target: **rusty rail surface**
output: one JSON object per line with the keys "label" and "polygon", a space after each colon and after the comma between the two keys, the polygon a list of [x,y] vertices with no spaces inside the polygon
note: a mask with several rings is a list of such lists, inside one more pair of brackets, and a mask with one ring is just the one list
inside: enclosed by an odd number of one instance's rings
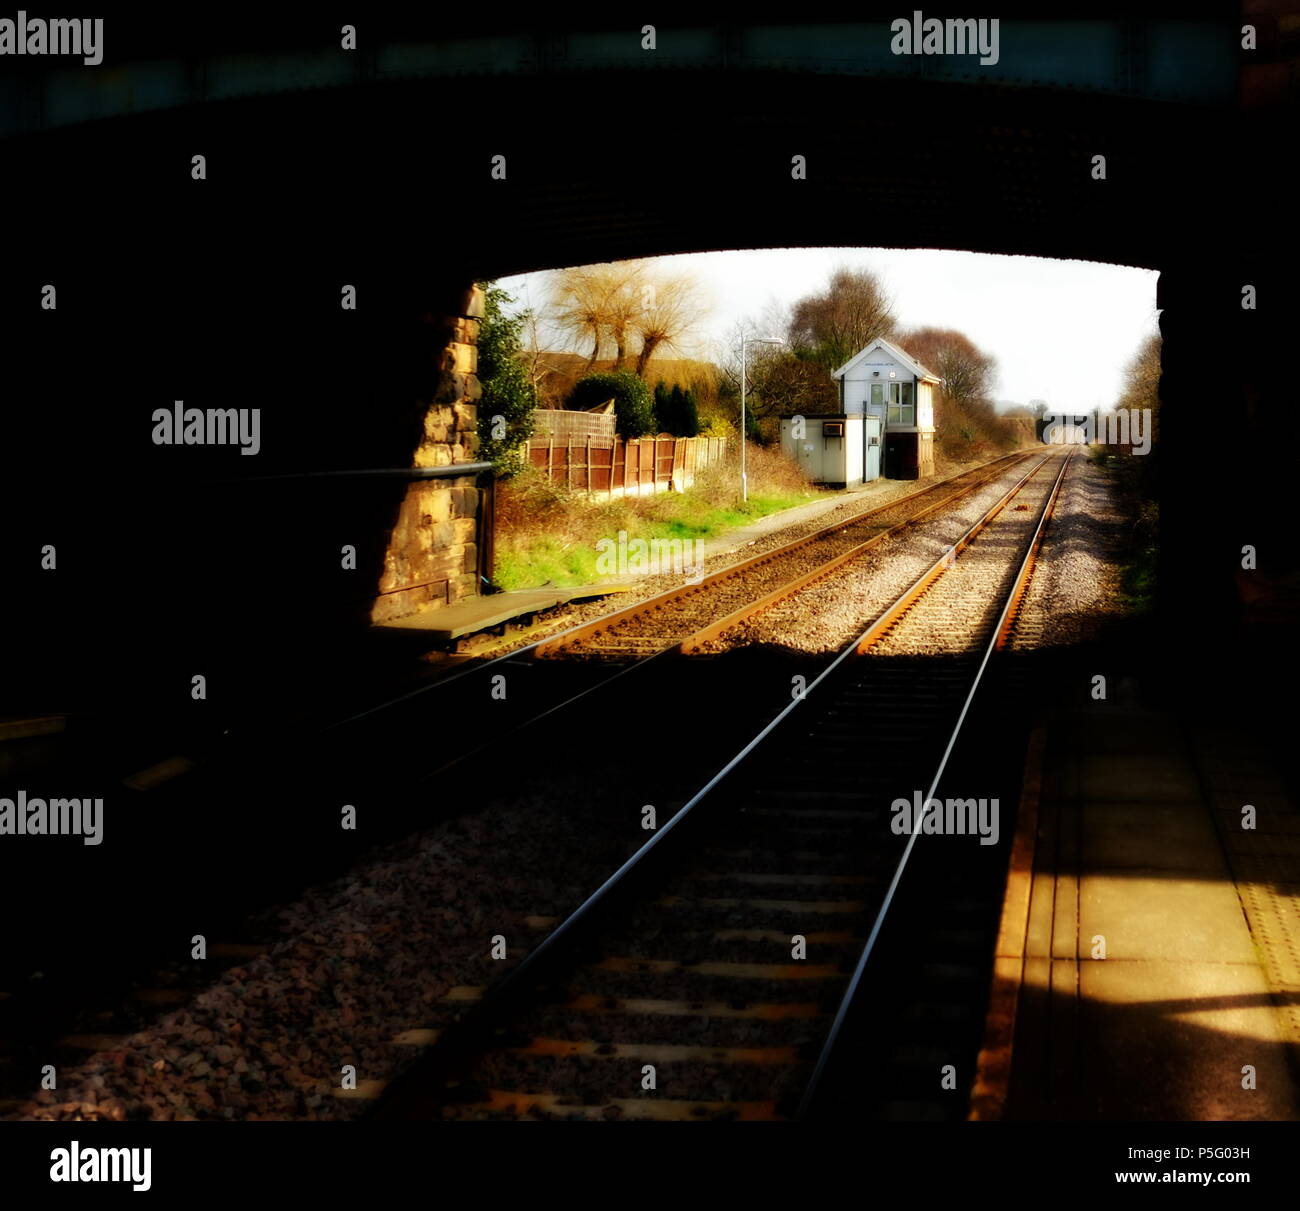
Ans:
{"label": "rusty rail surface", "polygon": [[[1013,624],[1009,622],[1013,609],[1021,598],[1035,566],[1046,526],[1073,456],[1073,450],[1063,458],[1013,582],[1003,596],[1003,604],[984,651],[923,802],[927,802],[935,795],[982,681],[987,666]],[[832,1062],[839,1038],[859,996],[866,969],[921,832],[914,828],[899,860],[849,983],[838,1005],[835,1016],[799,1105],[796,1117],[807,1118],[815,1106],[820,1084]],[[977,522],[951,551],[943,556],[894,602],[854,645],[857,654],[864,653],[896,626],[954,562],[957,552],[965,548],[1051,459],[1051,454],[1042,460]]]}
{"label": "rusty rail surface", "polygon": [[685,640],[665,641],[662,651],[696,652],[703,643],[833,572],[878,543],[977,490],[1004,472],[1006,465],[1032,457],[1037,451],[1015,451],[972,471],[968,471],[838,521],[774,549],[730,565],[703,578],[698,584],[677,586],[655,596],[538,642],[531,649],[534,658],[543,658],[572,647],[683,598],[704,594],[713,588],[737,578],[754,569],[772,563],[887,510],[893,509],[943,488],[968,475],[978,476],[971,483],[940,499],[914,515],[813,570],[729,614],[724,618],[695,632]]}

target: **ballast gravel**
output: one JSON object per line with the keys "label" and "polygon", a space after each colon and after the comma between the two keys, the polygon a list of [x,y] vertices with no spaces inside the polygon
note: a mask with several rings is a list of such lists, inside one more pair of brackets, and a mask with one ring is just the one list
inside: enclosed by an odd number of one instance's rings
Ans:
{"label": "ballast gravel", "polygon": [[1032,462],[1011,469],[951,506],[886,540],[856,560],[719,637],[712,646],[718,651],[735,646],[767,645],[810,654],[829,655],[836,652],[897,599],[924,572],[947,553],[977,520],[1031,469]]}
{"label": "ballast gravel", "polygon": [[[603,826],[581,783],[552,785],[534,798],[442,822],[418,837],[388,847],[340,880],[311,890],[277,912],[280,938],[264,956],[226,972],[189,1004],[74,1068],[57,1072],[57,1089],[39,1091],[8,1120],[347,1120],[364,1113],[372,1101],[366,1095],[417,1058],[417,1043],[397,1041],[405,1032],[444,1028],[467,1004],[452,990],[489,983],[503,974],[551,927],[547,919],[573,910],[595,871],[613,869],[641,840],[630,830]],[[505,939],[506,958],[492,958],[493,937]],[[344,1090],[345,1066],[355,1068],[355,1090]]]}
{"label": "ballast gravel", "polygon": [[1128,544],[1133,519],[1125,512],[1105,468],[1081,451],[1072,461],[1034,573],[1022,604],[1012,646],[1017,649],[1067,646],[1095,639],[1101,626],[1123,613],[1120,560]]}
{"label": "ballast gravel", "polygon": [[[57,1074],[57,1089],[39,1091],[8,1119],[349,1120],[367,1111],[371,1094],[416,1058],[421,1031],[442,1029],[462,1011],[472,990],[496,980],[577,903],[596,875],[613,870],[641,840],[630,828],[612,826],[584,778],[568,784],[553,780],[533,795],[477,808],[474,815],[443,820],[420,835],[382,849],[344,878],[311,890],[276,912],[277,939],[265,955],[226,971],[186,1007],[162,1016],[147,1028]],[[1042,643],[1074,642],[1117,606],[1117,573],[1112,562],[1128,527],[1100,467],[1076,457],[1021,617],[1042,621]],[[750,627],[744,641],[833,649],[864,615],[886,604],[1009,484],[1005,481],[968,497],[959,510],[885,551],[847,583],[838,578],[823,588],[818,610],[807,596],[794,614],[774,610]],[[788,541],[800,531],[777,531],[745,554]],[[506,958],[492,958],[493,937],[505,939]],[[832,519],[825,514],[806,527],[812,531]],[[344,1088],[354,1068],[356,1089]]]}

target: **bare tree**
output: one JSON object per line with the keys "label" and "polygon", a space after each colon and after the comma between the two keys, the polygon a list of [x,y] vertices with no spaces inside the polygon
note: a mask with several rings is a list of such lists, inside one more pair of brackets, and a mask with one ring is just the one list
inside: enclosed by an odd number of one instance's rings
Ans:
{"label": "bare tree", "polygon": [[[757,315],[736,321],[716,344],[713,356],[726,391],[738,393],[740,387],[741,341],[758,337],[779,336],[788,331],[792,313],[791,305],[772,297]],[[753,387],[756,377],[761,377],[761,367],[777,357],[782,347],[768,344],[752,343],[745,356],[749,386]]]}
{"label": "bare tree", "polygon": [[1159,402],[1159,385],[1161,374],[1161,336],[1156,332],[1145,340],[1126,368],[1122,393],[1117,408],[1128,410],[1150,408],[1155,415]]}
{"label": "bare tree", "polygon": [[839,412],[839,392],[834,382],[824,368],[790,351],[777,349],[771,357],[763,359],[758,368],[759,373],[750,380],[760,402],[758,414],[797,413],[812,415]]}
{"label": "bare tree", "polygon": [[[744,359],[749,408],[755,416],[769,416],[781,412],[823,414],[837,411],[839,403],[838,389],[827,371],[803,352],[788,347],[755,342],[748,345]],[[740,393],[741,340],[779,334],[788,324],[790,308],[774,301],[769,303],[758,319],[738,321],[724,336],[717,356],[725,395],[737,401]]]}
{"label": "bare tree", "polygon": [[585,373],[591,373],[604,350],[613,347],[613,371],[625,369],[637,346],[635,372],[642,378],[654,353],[675,347],[689,335],[706,310],[699,284],[691,274],[658,272],[644,260],[634,260],[557,270],[550,283],[548,312],[551,323],[580,347],[590,348]]}
{"label": "bare tree", "polygon": [[677,348],[704,316],[706,307],[702,291],[696,277],[686,272],[667,273],[645,270],[634,283],[639,305],[630,324],[641,342],[635,369],[638,376],[644,377],[648,363],[657,351]]}
{"label": "bare tree", "polygon": [[987,404],[996,382],[996,359],[978,349],[971,340],[959,331],[950,329],[922,328],[897,336],[897,343],[915,359],[944,380],[941,390],[941,398],[964,404]]}
{"label": "bare tree", "polygon": [[889,335],[895,327],[892,305],[880,280],[869,270],[845,267],[836,269],[825,292],[800,299],[793,307],[788,327],[790,345],[829,372],[836,369],[876,338]]}
{"label": "bare tree", "polygon": [[540,404],[543,394],[542,381],[554,373],[554,367],[547,364],[544,351],[543,320],[538,308],[533,306],[526,279],[523,291],[523,323],[521,335],[521,355],[527,367],[527,373]]}
{"label": "bare tree", "polygon": [[553,323],[580,345],[590,343],[591,350],[587,364],[588,373],[593,368],[608,340],[612,327],[616,327],[621,309],[620,295],[625,284],[626,273],[617,263],[567,268],[556,272],[550,283],[549,306]]}

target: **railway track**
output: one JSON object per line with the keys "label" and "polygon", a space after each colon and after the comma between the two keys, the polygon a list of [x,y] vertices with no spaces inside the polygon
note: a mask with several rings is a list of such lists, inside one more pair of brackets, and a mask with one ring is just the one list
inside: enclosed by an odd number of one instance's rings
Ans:
{"label": "railway track", "polygon": [[[934,797],[992,654],[1007,641],[1069,458],[1054,454],[1037,461],[970,529],[715,776],[629,860],[490,990],[459,988],[448,995],[472,1008],[441,1035],[424,1058],[387,1090],[373,1114],[380,1118],[778,1119],[812,1113],[854,1007],[862,1000],[873,955],[921,834],[894,832],[894,802]],[[957,917],[938,930],[926,967],[936,986],[921,997],[940,1017],[969,1015],[983,989],[969,978],[969,946],[980,937]],[[945,947],[965,946],[961,962],[945,963]],[[942,1058],[921,1048],[923,1066]],[[953,839],[976,846],[978,835]]]}
{"label": "railway track", "polygon": [[[367,751],[366,736],[390,750],[422,751],[430,695],[456,685],[468,732],[487,734],[490,740],[445,744],[454,755],[425,767],[417,780],[427,784],[489,752],[502,736],[553,721],[594,694],[662,665],[661,657],[717,650],[719,636],[791,599],[806,588],[827,579],[927,521],[939,522],[950,510],[1035,456],[1035,451],[1015,453],[862,512],[705,576],[697,585],[686,584],[475,665],[463,667],[446,678],[337,722],[327,729],[328,736],[346,735],[358,754]],[[503,702],[483,688],[499,675],[509,678],[511,692]]]}
{"label": "railway track", "polygon": [[666,652],[697,653],[711,639],[865,555],[875,547],[979,490],[1033,454],[1020,452],[825,527],[772,550],[722,568],[693,585],[686,584],[536,643],[530,654],[542,658],[563,654],[566,658],[635,659]]}
{"label": "railway track", "polygon": [[[1001,478],[1028,456],[1017,454],[842,521],[715,574],[694,588],[690,607],[704,617],[710,634],[722,633],[717,623],[756,615],[830,575],[849,574],[853,559],[911,526],[938,515]],[[418,693],[361,713],[320,737],[286,743],[282,755],[286,769],[283,787],[266,779],[254,756],[234,763],[201,790],[187,796],[187,814],[202,816],[201,803],[221,803],[253,783],[253,769],[264,796],[307,795],[300,770],[307,767],[327,779],[319,795],[329,801],[375,801],[375,753],[427,753],[428,707],[439,700]],[[146,954],[133,981],[120,974],[112,991],[87,987],[76,992],[76,1025],[55,1026],[55,979],[23,989],[0,1016],[0,1070],[27,1071],[29,1057],[47,1052],[75,1054],[131,1032],[160,1008],[177,1005],[212,975],[202,964],[178,976],[169,963],[156,970]],[[505,733],[566,717],[594,692],[684,646],[651,634],[629,640],[611,666],[586,660],[534,662],[527,659],[548,640],[458,673],[440,685],[458,685],[457,700],[473,703],[475,685],[485,701],[484,680],[509,669],[512,687],[509,704],[492,702],[493,744]],[[257,879],[248,879],[247,904],[235,890],[219,914],[225,939],[240,938],[238,952],[262,937],[247,924],[247,913],[280,892],[252,892]],[[416,774],[394,773],[394,786],[415,787],[439,780],[456,766],[468,772],[487,746],[449,745],[454,757],[425,763]],[[653,599],[618,613],[616,627],[646,616],[663,626],[662,600]],[[393,836],[419,826],[418,814],[395,812],[385,825]],[[304,878],[335,870],[343,854],[320,854],[319,871],[304,870]],[[729,587],[729,595],[708,606],[711,585]],[[150,805],[160,792],[178,804],[183,785],[150,794]],[[754,720],[768,707],[757,699],[747,704]],[[549,674],[545,684],[529,685],[530,671]],[[479,726],[474,710],[466,710],[468,731]],[[793,555],[801,561],[790,571],[782,559]],[[748,724],[739,711],[737,733]],[[264,863],[273,864],[270,847]]]}
{"label": "railway track", "polygon": [[[429,683],[330,722],[324,731],[335,732],[471,678],[480,680],[501,668],[527,659],[565,654],[617,655],[639,659],[671,650],[678,645],[653,633],[655,626],[662,626],[663,611],[679,602],[690,601],[689,610],[723,616],[727,611],[707,608],[702,602],[718,590],[733,607],[746,596],[743,586],[747,574],[763,569],[768,578],[773,576],[773,567],[789,556],[801,554],[806,569],[834,556],[866,538],[886,537],[882,531],[905,528],[895,523],[918,520],[966,496],[1034,453],[1020,450],[879,506],[874,506],[758,555],[725,567],[702,578],[698,584],[676,587],[587,623],[582,623],[484,660],[474,660]],[[753,593],[757,613],[772,602],[758,602]],[[695,637],[688,629],[681,638],[687,640]],[[919,504],[910,516],[906,510]]]}

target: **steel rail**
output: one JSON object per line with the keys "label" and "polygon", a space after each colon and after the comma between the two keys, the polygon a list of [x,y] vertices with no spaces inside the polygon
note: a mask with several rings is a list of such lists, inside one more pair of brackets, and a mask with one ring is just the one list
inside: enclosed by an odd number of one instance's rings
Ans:
{"label": "steel rail", "polygon": [[[489,989],[473,1010],[443,1035],[434,1050],[445,1056],[456,1053],[458,1044],[482,1037],[512,998],[524,993],[609,897],[629,879],[701,803],[739,767],[802,703],[846,662],[860,657],[870,645],[862,643],[875,626],[876,622],[850,641],[804,690],[766,724],[663,825],[595,889],[517,964]],[[956,554],[1054,457],[1049,453],[964,534],[951,551],[921,576],[933,584],[935,570],[955,566]],[[907,608],[901,604],[909,593],[904,593],[886,612]]]}
{"label": "steel rail", "polygon": [[698,630],[677,646],[676,650],[684,654],[690,654],[700,650],[704,643],[719,636],[739,624],[763,612],[772,605],[833,574],[845,565],[858,558],[876,545],[920,522],[934,512],[998,478],[993,475],[936,502],[887,530],[883,531],[813,569],[795,580],[782,585],[765,596],[739,608],[723,618]]}
{"label": "steel rail", "polygon": [[[910,502],[969,474],[974,474],[1012,459],[1032,457],[1035,451],[1016,451],[970,472],[966,472],[831,524],[782,546],[730,565],[707,576],[695,585],[676,586],[648,599],[543,640],[533,647],[532,655],[540,659],[551,652],[564,649],[678,600],[696,595],[828,538],[877,514]],[[1005,467],[975,480],[889,531],[894,533],[946,504],[955,502],[996,478]],[[685,642],[691,643],[699,636],[696,631]]]}
{"label": "steel rail", "polygon": [[1054,513],[1057,502],[1063,487],[1069,464],[1075,456],[1075,452],[1071,451],[1052,490],[1032,540],[1028,556],[1022,564],[1008,597],[1008,607],[1003,612],[1002,621],[997,633],[996,649],[1003,650],[1009,641],[1016,622],[1023,597],[1028,588],[1034,568],[1037,563],[1043,540]]}
{"label": "steel rail", "polygon": [[[415,698],[451,685],[465,677],[482,673],[500,663],[538,657],[539,649],[553,645],[567,646],[575,640],[578,632],[591,633],[607,620],[626,620],[635,614],[653,609],[684,593],[704,588],[759,564],[785,555],[887,509],[894,508],[963,478],[1014,460],[1032,457],[1034,450],[1013,452],[904,496],[847,518],[764,554],[721,569],[707,577],[697,586],[679,586],[589,623],[580,623],[568,629],[479,663],[470,664],[447,675],[323,726],[321,732],[332,731]],[[997,477],[998,471],[994,472],[940,502],[949,503]],[[633,664],[613,675],[612,680],[639,665]],[[637,663],[644,663],[662,654],[655,651]],[[599,686],[584,691],[582,696]],[[670,643],[665,650],[674,650]]]}
{"label": "steel rail", "polygon": [[[932,513],[997,478],[999,473],[994,473],[928,506],[921,511],[812,570],[806,574],[693,634],[677,646],[671,643],[634,661],[598,682],[524,720],[512,729],[511,735],[516,735],[613,683],[632,671],[646,667],[655,660],[670,655],[688,655],[698,651],[705,641],[744,620],[758,615],[777,601],[793,595],[814,582],[828,577],[878,543],[907,529]],[[993,506],[991,510],[942,557],[939,564],[950,562],[974,537],[1050,459],[1050,455],[1042,460]],[[413,785],[421,785],[436,778],[499,743],[499,738],[462,752],[436,768],[417,777]],[[870,645],[860,640],[859,652],[865,652]],[[923,576],[933,578],[936,570],[933,566]],[[906,499],[912,499],[921,493],[909,494]],[[931,582],[926,580],[921,590]],[[802,539],[795,546],[803,546]]]}
{"label": "steel rail", "polygon": [[[918,820],[900,857],[848,986],[844,993],[796,1112],[796,1118],[807,1117],[815,1101],[819,1084],[830,1063],[843,1026],[854,1005],[867,966],[920,833]],[[1073,455],[1072,451],[1063,460],[1039,518],[1036,528],[990,636],[958,717],[952,729],[940,761],[922,803],[927,804],[937,790],[986,669],[1003,633],[1014,600],[1018,600],[1017,588],[1023,589],[1041,544],[1041,539]],[[911,605],[899,598],[899,617]],[[921,579],[934,583],[933,568]],[[1007,503],[1005,499],[995,507],[998,512]]]}

